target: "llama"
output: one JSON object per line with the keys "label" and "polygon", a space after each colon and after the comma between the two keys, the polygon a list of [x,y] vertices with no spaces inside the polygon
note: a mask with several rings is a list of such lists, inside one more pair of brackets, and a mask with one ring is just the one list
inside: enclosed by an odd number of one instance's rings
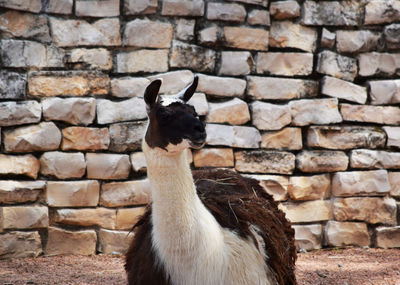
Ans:
{"label": "llama", "polygon": [[233,171],[205,169],[191,172],[185,150],[190,147],[198,149],[205,145],[206,135],[205,126],[200,120],[193,107],[186,103],[192,96],[197,86],[198,80],[197,75],[191,84],[175,96],[158,95],[162,80],[157,79],[150,83],[144,94],[149,120],[142,146],[146,159],[148,176],[151,187],[152,202],[145,213],[134,227],[134,238],[127,253],[125,267],[130,285],[168,284],[175,285],[237,285],[296,284],[294,269],[296,254],[294,243],[294,231],[270,195],[266,193],[256,180],[244,177]]}

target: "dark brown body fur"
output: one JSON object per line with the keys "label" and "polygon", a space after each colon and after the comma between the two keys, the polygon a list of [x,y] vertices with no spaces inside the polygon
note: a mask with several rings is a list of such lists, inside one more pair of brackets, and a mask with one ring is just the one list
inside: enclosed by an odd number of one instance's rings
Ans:
{"label": "dark brown body fur", "polygon": [[[266,193],[256,180],[244,177],[234,172],[225,170],[198,170],[193,172],[193,176],[199,197],[221,226],[236,232],[240,236],[244,238],[253,237],[248,225],[254,225],[261,229],[259,233],[265,241],[265,249],[267,258],[266,262],[271,269],[278,284],[283,285],[296,284],[294,271],[296,256],[296,249],[294,243],[294,231],[285,217],[284,213],[277,208],[277,204],[270,195]],[[147,211],[135,226],[135,237],[126,256],[126,263],[125,267],[130,285],[172,284],[166,275],[162,265],[157,264],[157,258],[152,250],[151,231],[151,207],[148,207]]]}

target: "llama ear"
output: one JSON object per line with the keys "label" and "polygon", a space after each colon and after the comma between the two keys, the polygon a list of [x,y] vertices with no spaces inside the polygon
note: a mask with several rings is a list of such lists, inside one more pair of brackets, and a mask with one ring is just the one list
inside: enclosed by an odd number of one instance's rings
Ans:
{"label": "llama ear", "polygon": [[198,76],[195,76],[193,82],[179,93],[178,96],[178,98],[182,99],[185,102],[189,101],[190,99],[193,95],[196,90],[198,83]]}
{"label": "llama ear", "polygon": [[144,99],[147,105],[147,107],[151,109],[155,105],[158,93],[160,89],[162,83],[162,79],[157,79],[153,81],[147,86],[147,87],[144,93]]}

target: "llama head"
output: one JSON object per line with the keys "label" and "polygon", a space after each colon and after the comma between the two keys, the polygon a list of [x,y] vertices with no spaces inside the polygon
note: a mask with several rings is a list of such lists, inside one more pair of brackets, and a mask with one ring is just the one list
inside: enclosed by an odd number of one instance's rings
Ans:
{"label": "llama head", "polygon": [[152,148],[158,148],[162,149],[168,153],[173,153],[180,152],[189,147],[198,148],[203,146],[206,138],[205,125],[199,118],[193,106],[186,103],[193,95],[196,89],[199,77],[195,76],[193,82],[176,95],[158,95],[162,83],[162,79],[157,79],[151,82],[147,87],[144,94],[149,121],[148,127],[145,136],[146,143]]}

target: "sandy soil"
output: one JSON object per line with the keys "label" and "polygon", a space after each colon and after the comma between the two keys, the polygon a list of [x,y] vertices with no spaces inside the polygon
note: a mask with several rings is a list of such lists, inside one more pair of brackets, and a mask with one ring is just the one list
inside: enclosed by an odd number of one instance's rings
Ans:
{"label": "sandy soil", "polygon": [[[359,285],[400,285],[400,250],[366,249],[355,248],[342,250],[322,250],[299,254],[296,273],[299,285],[312,284]],[[98,255],[89,257],[85,256],[64,256],[29,258],[6,260],[0,260],[0,285],[45,284],[78,284],[82,285],[121,284],[127,284],[123,267],[124,262],[122,257]]]}

